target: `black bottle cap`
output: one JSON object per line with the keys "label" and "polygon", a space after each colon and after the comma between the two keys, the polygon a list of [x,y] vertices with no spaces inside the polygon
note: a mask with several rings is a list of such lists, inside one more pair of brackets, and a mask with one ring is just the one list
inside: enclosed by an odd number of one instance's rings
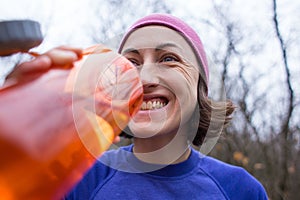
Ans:
{"label": "black bottle cap", "polygon": [[9,21],[1,21],[0,24],[0,56],[6,56],[19,52],[26,52],[32,48],[37,46],[42,43],[43,37],[40,29],[40,25],[38,22],[30,20],[11,20]]}

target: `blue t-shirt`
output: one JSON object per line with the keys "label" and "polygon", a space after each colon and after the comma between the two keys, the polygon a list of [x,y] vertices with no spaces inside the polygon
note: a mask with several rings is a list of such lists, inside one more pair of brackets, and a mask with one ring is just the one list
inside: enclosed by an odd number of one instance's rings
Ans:
{"label": "blue t-shirt", "polygon": [[123,199],[128,200],[150,200],[148,199],[163,200],[180,200],[184,199],[191,200],[195,199],[208,200],[267,200],[267,196],[265,191],[261,184],[252,176],[242,168],[227,164],[212,158],[208,156],[204,156],[198,152],[192,149],[192,153],[186,161],[176,164],[166,166],[150,164],[142,162],[135,157],[132,153],[132,145],[118,149],[106,152],[95,164],[67,197],[67,199],[86,200],[88,199],[105,200]]}

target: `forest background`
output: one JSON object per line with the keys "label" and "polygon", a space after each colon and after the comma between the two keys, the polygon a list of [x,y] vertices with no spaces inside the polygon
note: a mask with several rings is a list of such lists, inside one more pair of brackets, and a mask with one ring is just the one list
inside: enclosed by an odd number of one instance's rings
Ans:
{"label": "forest background", "polygon": [[[103,43],[111,47],[116,47],[120,37],[133,22],[144,15],[156,12],[172,14],[181,18],[194,27],[202,39],[209,59],[211,72],[210,91],[210,96],[216,100],[227,98],[232,99],[238,108],[230,126],[226,128],[209,155],[229,163],[243,167],[257,178],[265,187],[271,200],[299,200],[300,192],[300,68],[300,2],[296,0],[259,0],[247,1],[229,0],[225,1],[209,0],[194,1],[166,0],[148,0],[144,1],[132,0],[125,1],[119,0],[48,0],[44,1],[32,0],[12,0],[8,1],[0,0],[0,20],[25,19],[32,19],[41,22],[44,41],[35,51],[43,52],[60,45],[70,45],[84,48],[96,43]],[[16,55],[0,59],[0,82],[4,81],[5,77],[18,62],[27,59],[17,53]]]}

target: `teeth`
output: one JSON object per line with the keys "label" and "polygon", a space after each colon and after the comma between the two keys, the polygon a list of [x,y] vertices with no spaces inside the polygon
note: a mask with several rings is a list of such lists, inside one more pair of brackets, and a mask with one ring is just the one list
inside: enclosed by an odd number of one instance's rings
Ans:
{"label": "teeth", "polygon": [[143,102],[141,108],[142,110],[146,110],[147,105],[146,102]]}
{"label": "teeth", "polygon": [[142,103],[141,110],[152,110],[161,108],[165,106],[166,104],[167,103],[163,103],[159,101],[151,101],[145,102],[145,101]]}
{"label": "teeth", "polygon": [[153,102],[152,103],[152,107],[155,108],[156,108],[156,104],[157,106],[159,102],[155,101]]}
{"label": "teeth", "polygon": [[147,104],[146,108],[149,110],[152,109],[152,102],[148,101]]}

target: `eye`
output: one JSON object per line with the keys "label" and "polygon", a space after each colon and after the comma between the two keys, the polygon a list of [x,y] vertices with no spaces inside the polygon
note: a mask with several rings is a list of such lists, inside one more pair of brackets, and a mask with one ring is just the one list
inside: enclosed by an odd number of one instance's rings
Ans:
{"label": "eye", "polygon": [[139,62],[135,59],[131,58],[126,58],[136,67],[140,66]]}
{"label": "eye", "polygon": [[178,62],[179,60],[176,56],[172,55],[166,55],[162,57],[161,62]]}

